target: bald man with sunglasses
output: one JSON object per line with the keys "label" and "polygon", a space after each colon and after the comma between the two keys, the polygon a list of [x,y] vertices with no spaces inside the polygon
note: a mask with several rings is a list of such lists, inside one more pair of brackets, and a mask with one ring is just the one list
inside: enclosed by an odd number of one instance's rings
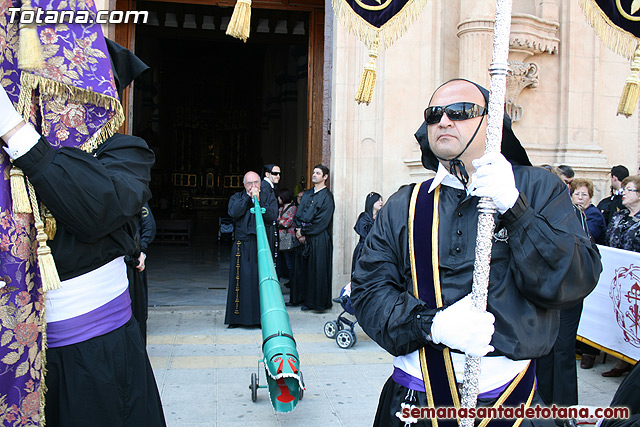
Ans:
{"label": "bald man with sunglasses", "polygon": [[[394,372],[383,388],[374,426],[403,426],[414,421],[409,415],[412,407],[459,407],[465,354],[482,357],[478,406],[511,406],[543,404],[535,389],[535,363],[531,360],[550,352],[558,332],[559,310],[579,303],[595,286],[602,268],[597,250],[583,230],[574,213],[564,184],[546,170],[531,167],[526,153],[513,132],[510,119],[505,112],[501,153],[484,154],[487,126],[488,90],[467,80],[456,79],[443,84],[434,93],[424,113],[425,121],[415,135],[421,147],[423,167],[436,172],[435,177],[422,183],[402,187],[383,207],[367,239],[353,275],[351,298],[360,324],[368,335],[394,356]],[[496,206],[487,311],[479,313],[471,309],[470,294],[473,280],[479,197],[491,197]],[[521,426],[553,425],[553,421],[525,419]],[[416,425],[433,425],[430,419],[418,419]],[[438,425],[455,425],[455,420],[438,420]],[[502,425],[515,425],[517,420],[501,420]]]}

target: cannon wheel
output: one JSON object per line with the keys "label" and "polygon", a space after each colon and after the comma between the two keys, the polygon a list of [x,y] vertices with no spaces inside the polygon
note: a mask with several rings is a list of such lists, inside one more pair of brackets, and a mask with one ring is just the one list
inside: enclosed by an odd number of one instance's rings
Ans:
{"label": "cannon wheel", "polygon": [[251,398],[253,402],[257,402],[257,392],[259,385],[258,379],[258,375],[256,373],[252,373],[251,376],[251,383],[249,387],[251,390]]}
{"label": "cannon wheel", "polygon": [[329,321],[325,323],[324,328],[324,332],[327,338],[334,339],[339,329],[337,323],[334,321]]}
{"label": "cannon wheel", "polygon": [[345,329],[340,331],[339,331],[336,336],[336,341],[337,345],[341,348],[346,349],[350,348],[354,343],[355,341],[354,334],[351,333],[351,331]]}
{"label": "cannon wheel", "polygon": [[303,384],[302,385],[299,390],[299,400],[302,400],[304,396],[304,384],[303,375],[301,371],[300,372],[300,379],[299,383]]}

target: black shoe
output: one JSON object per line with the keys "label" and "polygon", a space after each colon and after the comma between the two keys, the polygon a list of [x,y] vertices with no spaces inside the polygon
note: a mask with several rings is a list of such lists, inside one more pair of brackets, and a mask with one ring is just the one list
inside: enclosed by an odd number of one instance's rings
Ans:
{"label": "black shoe", "polygon": [[312,308],[305,305],[302,305],[301,307],[301,311],[308,311],[312,310]]}
{"label": "black shoe", "polygon": [[594,365],[595,360],[595,356],[586,354],[583,354],[582,357],[581,361],[580,366],[582,369],[591,369]]}
{"label": "black shoe", "polygon": [[226,327],[229,329],[234,329],[238,327],[240,325],[234,324],[230,324]]}
{"label": "black shoe", "polygon": [[295,303],[287,302],[286,301],[285,306],[292,307],[296,307],[301,305],[299,303]]}

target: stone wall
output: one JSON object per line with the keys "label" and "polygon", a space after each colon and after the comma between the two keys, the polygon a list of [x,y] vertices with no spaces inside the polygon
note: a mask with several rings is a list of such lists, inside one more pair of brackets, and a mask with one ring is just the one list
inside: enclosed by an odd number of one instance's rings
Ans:
{"label": "stone wall", "polygon": [[[424,180],[430,176],[421,166],[419,148],[413,135],[422,122],[423,111],[433,90],[442,83],[454,77],[464,77],[489,86],[488,64],[491,60],[495,0],[430,0],[417,21],[392,47],[381,51],[377,61],[377,79],[373,102],[368,106],[356,104],[354,97],[362,69],[368,58],[364,45],[338,23],[333,25],[333,63],[331,101],[331,148],[332,188],[336,202],[333,230],[334,242],[334,287],[336,291],[349,281],[351,255],[357,241],[353,226],[358,214],[363,210],[365,197],[371,191],[380,192],[386,200],[400,185]],[[638,171],[638,112],[629,118],[616,115],[618,100],[630,70],[628,61],[606,49],[586,21],[578,3],[555,0],[514,0],[509,58],[513,72],[508,78],[508,107],[515,119],[514,130],[526,149],[533,164],[567,164],[573,167],[577,176],[593,179],[596,189],[594,204],[608,194],[609,172],[611,165],[624,164],[634,173]]]}

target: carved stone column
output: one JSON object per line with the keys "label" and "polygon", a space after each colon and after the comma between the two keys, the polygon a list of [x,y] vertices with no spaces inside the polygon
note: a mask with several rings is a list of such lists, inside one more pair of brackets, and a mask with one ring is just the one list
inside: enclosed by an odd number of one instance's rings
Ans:
{"label": "carved stone column", "polygon": [[488,67],[492,58],[493,33],[495,13],[495,2],[480,2],[472,0],[460,0],[460,21],[457,34],[460,40],[459,49],[459,77],[470,79],[488,88],[490,79],[488,72]]}

